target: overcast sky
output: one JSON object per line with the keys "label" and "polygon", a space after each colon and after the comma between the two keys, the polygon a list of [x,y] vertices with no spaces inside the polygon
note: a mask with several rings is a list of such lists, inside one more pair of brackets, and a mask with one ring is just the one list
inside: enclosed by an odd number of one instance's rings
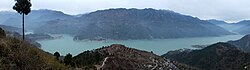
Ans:
{"label": "overcast sky", "polygon": [[[100,10],[111,8],[141,8],[139,9],[145,8],[149,8],[162,9],[171,10],[182,14],[189,15],[196,17],[198,17],[201,19],[217,19],[224,20],[228,22],[236,22],[242,20],[250,19],[250,0],[31,0],[33,5],[31,9],[50,9],[62,11],[65,13],[75,15],[75,14],[79,14]],[[0,10],[12,10],[12,6],[14,5],[14,0],[0,0]]]}

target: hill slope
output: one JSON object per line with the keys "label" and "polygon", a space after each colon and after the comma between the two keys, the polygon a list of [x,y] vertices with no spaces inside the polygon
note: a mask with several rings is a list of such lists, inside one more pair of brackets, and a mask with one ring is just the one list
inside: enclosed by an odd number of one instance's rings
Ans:
{"label": "hill slope", "polygon": [[79,18],[84,23],[80,22],[77,23],[82,24],[86,24],[80,29],[78,35],[77,33],[74,40],[91,39],[99,38],[112,39],[120,39],[124,40],[129,39],[159,39],[172,38],[193,37],[214,36],[224,35],[233,34],[220,27],[203,20],[189,16],[183,15],[170,11],[165,10],[145,9],[110,9],[106,10],[102,10],[83,15],[83,16]]}
{"label": "hill slope", "polygon": [[52,56],[38,48],[33,45],[23,41],[17,40],[19,39],[9,37],[5,37],[3,30],[0,30],[1,31],[0,34],[0,70],[40,70],[38,69],[45,70],[65,70],[69,69],[69,68],[55,59],[56,58]]}
{"label": "hill slope", "polygon": [[149,52],[139,50],[131,48],[128,48],[123,45],[113,44],[115,45],[108,46],[98,49],[84,52],[74,57],[73,60],[77,67],[85,69],[89,69],[93,68],[93,69],[112,70],[151,70],[151,69],[155,70],[159,70],[164,69],[162,70],[167,70],[171,69],[176,70],[179,68],[192,69],[196,69],[187,65],[179,64],[181,66],[177,66],[172,63],[169,61],[167,61],[161,57]]}
{"label": "hill slope", "polygon": [[176,51],[168,52],[168,53],[161,56],[177,61],[181,63],[187,64],[191,66],[197,67],[206,70],[249,70],[249,67],[246,67],[250,65],[250,59],[247,58],[250,58],[250,54],[248,53],[243,52],[233,45],[226,43],[217,43],[212,45],[211,45],[205,48],[200,50],[186,51]]}
{"label": "hill slope", "polygon": [[229,43],[236,46],[237,47],[242,50],[246,52],[250,52],[250,35],[247,35],[245,36],[239,40],[233,41],[228,41],[228,43]]}

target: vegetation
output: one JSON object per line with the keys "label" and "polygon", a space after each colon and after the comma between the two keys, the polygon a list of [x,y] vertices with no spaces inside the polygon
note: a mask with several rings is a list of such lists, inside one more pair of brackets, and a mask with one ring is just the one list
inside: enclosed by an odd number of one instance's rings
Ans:
{"label": "vegetation", "polygon": [[250,41],[249,43],[250,39],[250,34],[248,35],[247,35],[240,39],[235,41],[229,41],[227,42],[235,46],[241,50],[245,52],[248,52],[249,54],[250,50]]}
{"label": "vegetation", "polygon": [[169,58],[169,59],[192,66],[197,67],[204,70],[244,70],[246,65],[249,65],[250,61],[250,54],[248,53],[243,52],[233,45],[226,43],[218,43],[211,45],[203,49],[199,50],[188,51],[184,51],[174,52],[175,53],[170,52],[166,54],[163,55],[163,57]]}
{"label": "vegetation", "polygon": [[60,54],[59,52],[55,52],[54,55],[55,56],[57,60],[59,60]]}
{"label": "vegetation", "polygon": [[69,52],[64,58],[64,63],[67,65],[72,65],[72,56]]}
{"label": "vegetation", "polygon": [[[76,40],[91,39],[113,39],[117,40],[140,39],[160,39],[173,38],[194,37],[215,36],[226,35],[233,34],[220,27],[205,21],[189,16],[184,15],[167,10],[157,10],[149,8],[145,9],[130,9],[118,8],[120,9],[115,9],[101,10],[87,14],[83,15],[79,19],[75,19],[84,22],[81,22],[87,24],[83,26],[82,27],[75,37],[74,39]],[[78,23],[80,22],[75,22]]]}
{"label": "vegetation", "polygon": [[73,62],[78,65],[77,66],[77,67],[92,66],[94,66],[96,64],[100,64],[100,62],[106,57],[110,55],[106,52],[99,52],[98,50],[94,50],[92,51],[86,51],[82,53],[79,54],[73,58]]}
{"label": "vegetation", "polygon": [[[39,70],[37,69],[44,70],[67,70],[70,68],[61,63],[57,60],[51,55],[45,52],[31,44],[28,44],[30,43],[23,41],[18,40],[20,39],[9,37],[2,37],[4,38],[0,38],[0,70]],[[5,35],[1,33],[0,35]],[[0,31],[2,31],[1,29]]]}
{"label": "vegetation", "polygon": [[24,41],[25,34],[24,31],[24,15],[28,15],[31,11],[31,8],[29,8],[33,5],[30,3],[30,0],[14,0],[18,3],[15,3],[14,7],[13,5],[13,9],[17,11],[18,13],[22,14],[22,21],[23,33],[22,35],[24,36],[22,37]]}
{"label": "vegetation", "polygon": [[[164,70],[174,69],[173,70],[179,69],[176,66],[171,63],[173,62],[168,62],[166,61],[161,57],[149,52],[126,47],[124,45],[114,44],[110,46],[107,46],[97,49],[89,51],[86,51],[74,57],[73,58],[73,62],[75,63],[75,67],[78,68],[89,70],[93,69],[94,70],[98,69],[103,70],[150,70],[154,67],[152,66],[156,66],[156,68],[161,68]],[[183,68],[191,69],[195,69],[195,67],[192,68],[187,65],[183,66],[181,66],[181,63],[177,63]]]}

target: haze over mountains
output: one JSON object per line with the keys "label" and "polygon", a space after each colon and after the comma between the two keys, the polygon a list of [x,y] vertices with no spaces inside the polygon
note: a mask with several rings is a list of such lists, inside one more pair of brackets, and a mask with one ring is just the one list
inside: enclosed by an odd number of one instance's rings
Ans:
{"label": "haze over mountains", "polygon": [[[34,30],[34,32],[39,33],[65,34],[75,35],[75,40],[90,39],[97,39],[101,38],[108,39],[119,39],[123,40],[130,39],[159,39],[174,38],[193,37],[216,36],[224,35],[228,35],[233,34],[220,27],[205,21],[190,16],[184,15],[167,10],[143,9],[125,9],[121,8],[119,9],[113,9],[101,10],[82,15],[81,17],[76,17],[64,14],[62,12],[46,10],[37,10],[30,14],[27,18],[27,24],[28,29]],[[11,20],[15,20],[18,21],[15,16],[3,21],[3,24],[17,27],[19,23]]]}
{"label": "haze over mountains", "polygon": [[250,26],[250,20],[245,20],[235,23],[228,23],[224,21],[218,20],[206,20],[209,21],[211,23],[212,23],[221,27],[232,32],[242,34],[250,34],[250,30],[249,32]]}
{"label": "haze over mountains", "polygon": [[[161,39],[174,38],[195,37],[201,37],[214,36],[229,35],[235,33],[246,34],[250,33],[248,29],[250,25],[246,25],[250,22],[246,21],[248,20],[237,23],[229,24],[223,21],[214,20],[210,20],[206,21],[190,16],[180,14],[172,11],[166,10],[157,10],[149,8],[147,9],[129,9],[120,8],[116,9],[112,9],[100,10],[94,12],[78,15],[76,16],[64,14],[63,12],[50,10],[36,10],[32,11],[30,15],[27,16],[26,26],[28,30],[34,31],[36,33],[60,34],[68,34],[74,36],[74,40],[93,39],[113,39],[117,40],[138,39]],[[16,27],[20,27],[20,18],[19,14],[11,12],[0,12],[0,16],[6,18],[1,19],[0,22],[4,25]]]}
{"label": "haze over mountains", "polygon": [[[73,16],[65,14],[59,11],[57,11],[42,9],[44,10],[33,10],[30,14],[25,17],[25,21],[26,27],[27,28],[30,30],[32,30],[36,28],[41,26],[42,25],[46,24],[47,21],[59,19],[68,19],[73,17]],[[0,20],[0,24],[1,22],[3,25],[14,26],[12,27],[17,27],[22,28],[20,27],[21,25],[21,18],[20,14],[19,14],[15,12],[0,12],[1,19],[2,18],[4,18]]]}
{"label": "haze over mountains", "polygon": [[79,33],[75,36],[75,39],[82,39],[95,38],[116,39],[161,39],[172,38],[193,37],[212,36],[227,35],[231,34],[231,33],[223,29],[208,22],[189,16],[179,14],[172,11],[166,10],[145,9],[124,9],[120,8],[122,9],[116,9],[102,10],[94,12],[84,15],[81,17],[82,19],[87,18],[88,23],[87,27],[82,27],[82,28]]}

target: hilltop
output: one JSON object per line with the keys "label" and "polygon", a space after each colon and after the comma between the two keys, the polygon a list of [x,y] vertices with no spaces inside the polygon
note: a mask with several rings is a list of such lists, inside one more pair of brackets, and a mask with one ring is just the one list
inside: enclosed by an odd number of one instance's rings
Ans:
{"label": "hilltop", "polygon": [[249,70],[250,60],[250,54],[248,53],[243,52],[233,45],[226,43],[218,43],[211,45],[203,49],[199,50],[189,50],[181,51],[175,50],[177,51],[171,51],[163,55],[162,56],[178,62],[182,63],[199,68],[203,70]]}
{"label": "hilltop", "polygon": [[188,69],[197,69],[184,64],[178,63],[174,63],[179,65],[175,65],[170,61],[152,53],[153,52],[149,52],[135,49],[126,47],[127,46],[116,44],[112,44],[114,45],[106,46],[105,46],[101,48],[90,51],[86,51],[82,53],[81,53],[73,58],[73,62],[75,63],[78,68],[87,69],[92,69],[111,70],[152,70],[150,69],[157,70],[162,70],[160,69],[167,70],[171,69],[175,70],[178,70],[179,68]]}

